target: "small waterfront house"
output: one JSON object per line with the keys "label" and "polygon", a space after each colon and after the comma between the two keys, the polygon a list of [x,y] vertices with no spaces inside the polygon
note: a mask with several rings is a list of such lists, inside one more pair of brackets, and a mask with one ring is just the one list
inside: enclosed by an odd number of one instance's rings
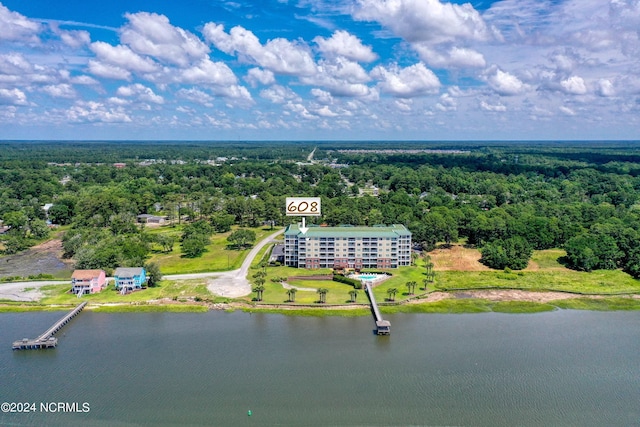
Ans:
{"label": "small waterfront house", "polygon": [[105,270],[75,270],[72,275],[72,293],[78,295],[91,294],[99,292],[107,286]]}
{"label": "small waterfront house", "polygon": [[146,270],[142,267],[119,267],[114,271],[115,287],[123,293],[132,291],[136,289],[140,289],[144,286],[146,286]]}
{"label": "small waterfront house", "polygon": [[140,214],[142,215],[137,215],[137,219],[138,223],[155,224],[165,224],[167,219],[167,217],[166,216],[162,216],[147,214]]}

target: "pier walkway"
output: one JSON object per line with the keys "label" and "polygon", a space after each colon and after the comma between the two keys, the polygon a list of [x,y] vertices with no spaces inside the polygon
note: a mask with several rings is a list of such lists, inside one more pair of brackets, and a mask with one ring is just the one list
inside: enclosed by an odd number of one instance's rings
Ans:
{"label": "pier walkway", "polygon": [[22,340],[14,341],[13,346],[14,350],[32,349],[55,348],[58,340],[53,335],[61,329],[74,317],[81,312],[87,303],[86,301],[80,304],[55,323],[41,335],[34,339],[23,338]]}
{"label": "pier walkway", "polygon": [[381,315],[375,299],[375,297],[371,288],[371,284],[367,281],[365,284],[365,290],[371,303],[371,307],[373,314],[375,318],[376,326],[376,331],[377,335],[390,335],[390,322],[383,319]]}

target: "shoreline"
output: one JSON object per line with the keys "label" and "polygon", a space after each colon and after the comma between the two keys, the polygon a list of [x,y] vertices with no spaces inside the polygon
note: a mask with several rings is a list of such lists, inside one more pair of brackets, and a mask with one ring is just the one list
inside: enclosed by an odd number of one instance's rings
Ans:
{"label": "shoreline", "polygon": [[[616,295],[597,294],[593,295],[552,291],[535,291],[493,289],[481,290],[434,291],[405,301],[379,303],[382,313],[471,313],[488,312],[531,313],[561,309],[574,309],[603,311],[640,310],[640,294]],[[227,302],[189,301],[177,301],[167,298],[154,300],[126,303],[89,303],[85,310],[101,312],[207,312],[212,310],[280,313],[291,315],[323,316],[334,315],[370,315],[369,304],[361,303],[325,305],[321,304],[269,303],[261,303],[231,300]],[[75,304],[44,305],[36,302],[22,301],[0,301],[0,312],[65,311]]]}

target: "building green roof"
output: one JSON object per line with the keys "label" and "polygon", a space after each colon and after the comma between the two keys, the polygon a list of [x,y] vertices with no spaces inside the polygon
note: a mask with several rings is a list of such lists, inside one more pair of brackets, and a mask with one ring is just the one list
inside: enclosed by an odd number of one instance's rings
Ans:
{"label": "building green roof", "polygon": [[290,224],[285,231],[285,236],[312,237],[319,237],[362,238],[366,237],[385,238],[396,238],[400,236],[411,236],[411,233],[404,225],[398,224],[387,226],[375,226],[371,227],[359,226],[342,226],[332,227],[310,226],[308,230],[304,235],[301,233],[299,224]]}

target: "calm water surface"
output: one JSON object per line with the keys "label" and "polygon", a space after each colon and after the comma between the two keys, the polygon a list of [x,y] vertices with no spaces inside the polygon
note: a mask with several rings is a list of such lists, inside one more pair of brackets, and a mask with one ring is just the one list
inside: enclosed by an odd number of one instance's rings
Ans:
{"label": "calm water surface", "polygon": [[61,312],[0,314],[0,402],[88,402],[89,413],[44,413],[0,414],[1,426],[367,426],[452,425],[475,426],[640,426],[640,313],[559,311],[532,315],[477,314],[461,315],[391,315],[392,337],[374,337],[372,318],[309,318],[262,314],[211,312],[204,314],[177,313],[107,314],[84,312],[58,333],[59,348],[47,351],[11,351],[11,342],[22,337],[35,337],[61,316]]}

